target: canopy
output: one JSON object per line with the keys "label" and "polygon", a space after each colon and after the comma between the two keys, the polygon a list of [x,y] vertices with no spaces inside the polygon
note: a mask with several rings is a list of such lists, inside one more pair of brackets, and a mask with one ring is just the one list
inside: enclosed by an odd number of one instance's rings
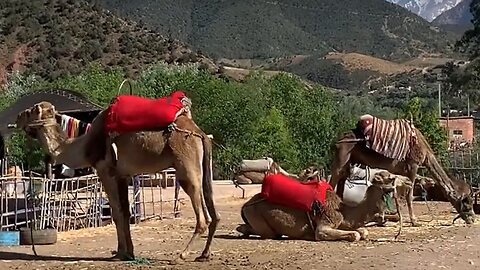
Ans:
{"label": "canopy", "polygon": [[[39,102],[46,101],[52,103],[59,113],[71,114],[75,114],[75,116],[85,113],[87,118],[93,117],[100,112],[103,108],[96,104],[89,101],[81,94],[70,90],[60,89],[45,89],[26,94],[18,99],[15,103],[5,110],[0,113],[0,134],[3,136],[9,135],[15,131],[14,129],[9,129],[8,124],[14,123],[19,113]],[[79,119],[82,120],[89,121],[85,119]]]}

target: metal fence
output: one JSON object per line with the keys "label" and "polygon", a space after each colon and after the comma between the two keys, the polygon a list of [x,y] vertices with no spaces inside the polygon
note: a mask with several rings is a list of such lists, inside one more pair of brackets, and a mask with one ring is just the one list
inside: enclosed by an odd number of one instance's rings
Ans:
{"label": "metal fence", "polygon": [[[111,222],[111,211],[108,199],[96,174],[78,177],[62,179],[50,179],[38,177],[13,176],[13,177],[0,177],[0,230],[16,230],[21,227],[34,224],[35,228],[42,229],[50,227],[62,231],[103,226]],[[140,175],[133,178],[129,186],[129,198],[131,213],[131,223],[136,223],[153,218],[159,218],[178,217],[180,213],[180,205],[183,200],[180,196],[180,190],[174,175],[175,171],[171,169],[157,174],[149,175]]]}
{"label": "metal fence", "polygon": [[[450,151],[448,153],[438,158],[441,164],[446,171],[448,173],[459,180],[465,181],[474,187],[478,187],[480,183],[480,151],[473,149],[464,149],[460,150]],[[419,174],[428,177],[429,173],[423,165],[419,170]]]}

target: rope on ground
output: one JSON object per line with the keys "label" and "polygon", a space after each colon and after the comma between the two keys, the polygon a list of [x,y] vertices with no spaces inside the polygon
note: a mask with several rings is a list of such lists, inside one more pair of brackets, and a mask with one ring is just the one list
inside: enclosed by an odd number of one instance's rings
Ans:
{"label": "rope on ground", "polygon": [[430,222],[434,220],[434,216],[429,206],[429,204],[427,198],[428,194],[427,191],[422,184],[423,183],[419,183],[419,184],[421,188],[423,192],[424,190],[425,194],[424,199],[426,207],[427,207],[427,211],[429,212],[431,219],[428,221],[425,222]]}

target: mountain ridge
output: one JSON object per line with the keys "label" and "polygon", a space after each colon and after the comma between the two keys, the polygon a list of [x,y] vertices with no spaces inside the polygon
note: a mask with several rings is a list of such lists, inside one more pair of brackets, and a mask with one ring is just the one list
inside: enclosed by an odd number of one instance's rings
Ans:
{"label": "mountain ridge", "polygon": [[430,22],[437,18],[438,16],[460,4],[463,0],[385,0],[387,1],[403,7],[412,12],[420,16]]}
{"label": "mountain ridge", "polygon": [[200,63],[202,67],[209,69],[214,73],[218,72],[218,67],[209,59],[200,53],[193,52],[189,46],[177,40],[167,38],[132,21],[116,17],[110,11],[104,10],[99,6],[82,0],[40,0],[34,1],[24,0],[10,1],[0,2],[0,22],[2,26],[0,38],[0,84],[5,83],[9,74],[18,71],[37,75],[45,79],[54,79],[60,76],[78,73],[92,62],[98,62],[108,67],[119,67],[125,70],[129,76],[135,76],[144,66],[159,61],[165,61],[169,63]]}
{"label": "mountain ridge", "polygon": [[347,0],[340,2],[334,0],[318,1],[320,0],[296,1],[279,0],[275,1],[259,1],[247,0],[239,2],[196,0],[165,0],[160,3],[154,2],[119,0],[96,0],[99,4],[121,16],[137,20],[161,32],[168,33],[174,38],[185,41],[196,49],[200,50],[213,58],[265,58],[304,54],[325,54],[329,52],[357,52],[387,59],[406,59],[423,54],[442,52],[448,54],[453,36],[440,30],[419,17],[398,6],[382,0],[371,0],[365,1]]}
{"label": "mountain ridge", "polygon": [[443,13],[435,19],[432,23],[436,25],[457,25],[461,26],[470,27],[474,25],[470,22],[473,18],[473,17],[470,11],[470,5],[473,0],[463,0],[460,4],[449,10]]}

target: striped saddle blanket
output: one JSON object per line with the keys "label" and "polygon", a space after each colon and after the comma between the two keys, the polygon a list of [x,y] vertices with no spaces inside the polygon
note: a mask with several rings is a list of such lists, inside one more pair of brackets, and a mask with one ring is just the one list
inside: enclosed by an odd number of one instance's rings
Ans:
{"label": "striped saddle blanket", "polygon": [[358,123],[358,126],[363,133],[367,141],[367,146],[374,151],[387,157],[398,160],[404,160],[411,150],[412,144],[416,139],[416,136],[414,126],[408,121],[404,119],[386,120],[380,119],[371,115],[362,115]]}

